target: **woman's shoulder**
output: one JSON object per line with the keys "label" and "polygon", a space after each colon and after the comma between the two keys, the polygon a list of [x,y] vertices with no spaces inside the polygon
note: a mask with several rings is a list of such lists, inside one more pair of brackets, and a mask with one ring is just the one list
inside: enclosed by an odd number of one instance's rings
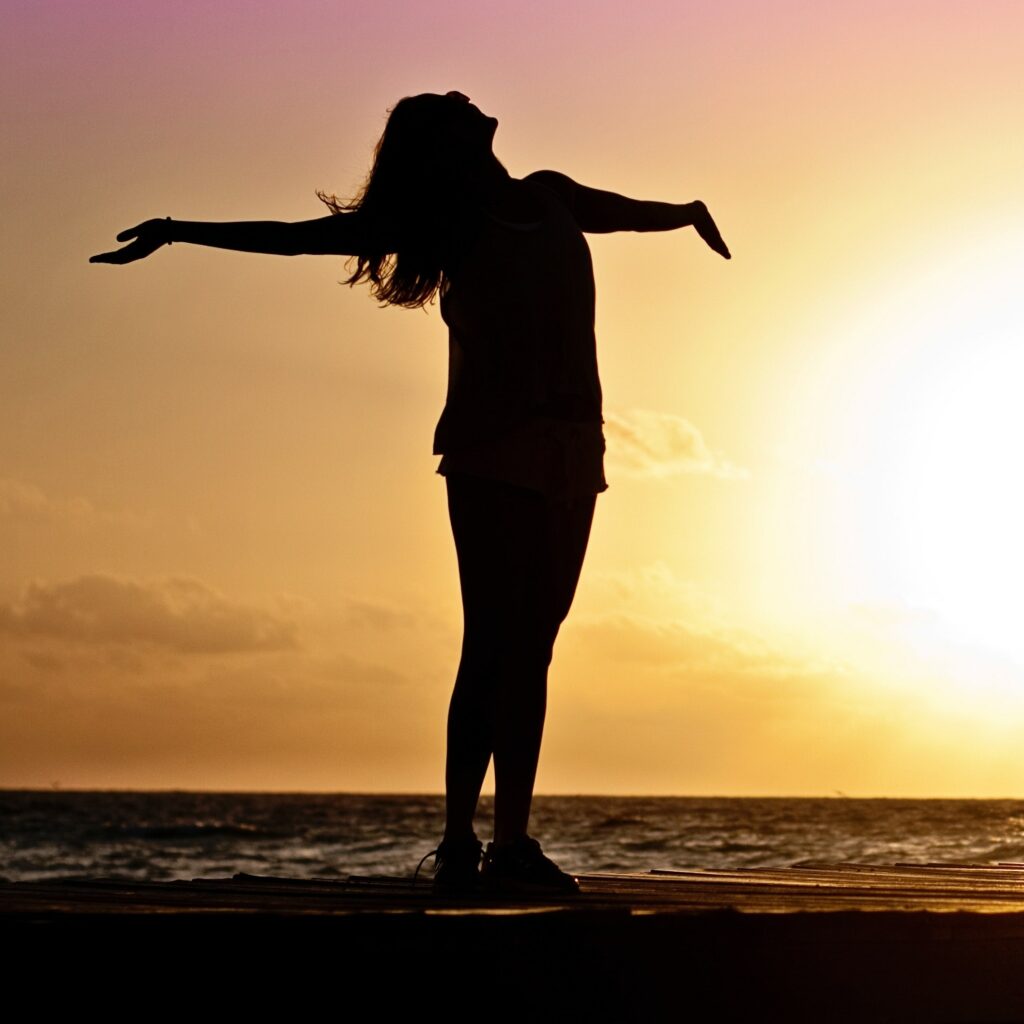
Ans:
{"label": "woman's shoulder", "polygon": [[574,207],[574,200],[576,184],[573,180],[563,173],[548,169],[534,171],[521,180],[534,189],[536,193],[549,198],[553,196],[557,198],[563,206],[572,212]]}

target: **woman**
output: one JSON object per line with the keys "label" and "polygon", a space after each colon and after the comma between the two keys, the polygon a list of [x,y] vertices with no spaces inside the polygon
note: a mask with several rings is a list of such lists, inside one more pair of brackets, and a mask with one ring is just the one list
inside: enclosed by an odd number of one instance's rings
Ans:
{"label": "woman", "polygon": [[[392,110],[362,194],[348,205],[319,192],[333,214],[309,221],[214,223],[150,220],[117,235],[125,248],[92,257],[91,262],[128,263],[175,241],[264,253],[345,255],[357,258],[349,285],[366,279],[380,303],[420,308],[438,295],[450,338],[448,398],[435,435],[458,559],[464,614],[463,649],[448,716],[445,833],[435,855],[434,887],[447,894],[477,891],[574,893],[579,883],[546,858],[527,831],[545,713],[547,677],[555,636],[571,605],[589,536],[596,495],[605,489],[600,386],[594,339],[594,278],[584,232],[654,231],[693,226],[713,251],[731,256],[704,204],[643,202],[584,187],[555,171],[538,171],[521,180],[512,178],[491,150],[497,120],[485,115],[460,92],[405,97]],[[481,788],[491,757],[495,767],[495,835],[485,854],[472,826]]]}

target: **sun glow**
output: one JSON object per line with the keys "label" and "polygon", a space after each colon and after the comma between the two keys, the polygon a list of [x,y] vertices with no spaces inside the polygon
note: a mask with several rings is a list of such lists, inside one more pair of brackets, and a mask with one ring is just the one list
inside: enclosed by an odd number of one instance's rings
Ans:
{"label": "sun glow", "polygon": [[1024,440],[1024,301],[1018,277],[1024,251],[1024,240],[984,247],[985,261],[963,257],[928,276],[925,283],[908,296],[897,322],[904,333],[883,373],[873,409],[862,401],[871,418],[861,436],[868,439],[858,473],[862,481],[851,509],[864,542],[855,556],[864,558],[876,591],[906,606],[935,611],[948,625],[950,638],[1007,655],[1024,666],[1024,476],[1020,451]]}

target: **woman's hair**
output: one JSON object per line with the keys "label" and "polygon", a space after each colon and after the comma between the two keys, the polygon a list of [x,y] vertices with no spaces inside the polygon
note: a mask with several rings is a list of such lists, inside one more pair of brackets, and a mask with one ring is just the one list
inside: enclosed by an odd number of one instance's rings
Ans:
{"label": "woman's hair", "polygon": [[383,305],[396,305],[414,308],[426,306],[444,286],[444,275],[466,240],[477,209],[476,197],[482,158],[490,149],[481,145],[479,132],[468,131],[464,104],[447,96],[425,94],[401,99],[391,111],[384,131],[375,148],[372,168],[359,194],[350,202],[318,190],[317,195],[335,213],[357,213],[374,223],[385,237],[398,238],[398,252],[360,252],[355,256],[356,270],[344,283],[353,285],[366,279],[375,298]]}

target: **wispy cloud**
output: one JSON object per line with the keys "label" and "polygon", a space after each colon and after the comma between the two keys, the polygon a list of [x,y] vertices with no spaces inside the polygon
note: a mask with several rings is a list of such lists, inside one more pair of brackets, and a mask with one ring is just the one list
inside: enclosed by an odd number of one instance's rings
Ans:
{"label": "wispy cloud", "polygon": [[726,479],[745,479],[750,475],[748,470],[737,466],[709,448],[698,428],[687,420],[674,414],[642,410],[634,410],[626,416],[605,413],[605,432],[608,443],[608,460],[624,472],[637,477],[663,478],[679,474],[704,474]]}
{"label": "wispy cloud", "polygon": [[637,616],[622,614],[592,618],[576,628],[586,636],[589,649],[599,650],[606,661],[644,667],[666,677],[755,683],[842,674],[841,666],[802,654],[786,651],[752,633],[735,629],[731,630],[698,628],[679,622],[654,622]]}
{"label": "wispy cloud", "polygon": [[0,478],[0,519],[8,521],[69,527],[77,529],[86,529],[105,525],[119,528],[144,529],[151,525],[147,520],[132,512],[116,512],[97,508],[94,503],[82,496],[67,498],[53,497],[33,483],[12,478]]}
{"label": "wispy cloud", "polygon": [[78,524],[85,524],[96,518],[96,509],[86,498],[55,499],[48,496],[36,485],[23,481],[10,478],[0,478],[0,517],[39,522],[70,522]]}
{"label": "wispy cloud", "polygon": [[370,601],[351,600],[348,606],[347,622],[355,625],[368,626],[376,630],[387,631],[412,628],[416,623],[416,616],[409,611]]}
{"label": "wispy cloud", "polygon": [[293,623],[262,610],[235,603],[197,579],[179,577],[143,582],[101,574],[88,574],[61,583],[32,582],[16,603],[0,606],[0,630],[24,636],[42,636],[97,644],[123,644],[142,643],[181,653],[211,653],[282,650],[298,647]]}

